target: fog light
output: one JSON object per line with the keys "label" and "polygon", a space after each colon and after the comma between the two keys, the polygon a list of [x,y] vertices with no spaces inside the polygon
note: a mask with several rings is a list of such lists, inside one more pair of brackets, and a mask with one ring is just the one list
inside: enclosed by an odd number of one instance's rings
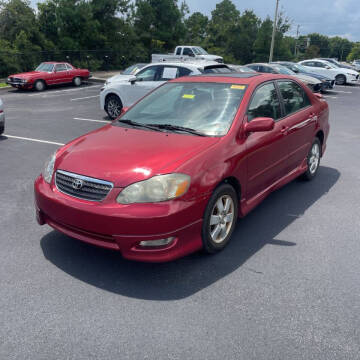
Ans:
{"label": "fog light", "polygon": [[170,244],[176,238],[172,237],[168,237],[170,238],[156,240],[142,241],[141,241],[139,245],[143,247],[153,247],[164,246]]}

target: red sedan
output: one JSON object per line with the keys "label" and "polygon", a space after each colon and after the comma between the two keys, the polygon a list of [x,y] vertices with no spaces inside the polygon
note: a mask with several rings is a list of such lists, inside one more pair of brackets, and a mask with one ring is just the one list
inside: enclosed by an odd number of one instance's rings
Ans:
{"label": "red sedan", "polygon": [[169,82],[153,91],[129,109],[125,109],[120,117],[112,123],[72,141],[53,154],[35,183],[36,212],[39,224],[47,224],[65,234],[92,244],[120,251],[125,258],[143,261],[158,262],[173,260],[200,249],[212,254],[223,249],[229,241],[238,217],[243,217],[273,191],[300,176],[310,181],[316,176],[329,132],[328,105],[319,95],[315,96],[308,88],[294,78],[282,75],[244,73],[240,74],[211,74],[180,78]]}
{"label": "red sedan", "polygon": [[17,88],[26,89],[35,89],[38,91],[44,90],[47,86],[60,84],[71,83],[79,87],[85,79],[86,81],[90,76],[89,70],[85,69],[77,69],[70,64],[65,62],[42,62],[34,71],[11,75],[7,79],[7,84]]}

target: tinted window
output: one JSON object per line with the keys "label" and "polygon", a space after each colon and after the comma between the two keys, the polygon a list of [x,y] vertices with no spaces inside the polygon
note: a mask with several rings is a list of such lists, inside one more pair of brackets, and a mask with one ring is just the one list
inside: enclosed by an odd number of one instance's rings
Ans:
{"label": "tinted window", "polygon": [[314,62],[306,61],[308,62],[303,62],[303,65],[313,67],[315,66]]}
{"label": "tinted window", "polygon": [[191,74],[192,72],[192,71],[186,68],[180,67],[178,69],[178,77],[187,76]]}
{"label": "tinted window", "polygon": [[259,72],[259,66],[257,65],[250,65],[252,64],[246,66],[254,70],[255,71]]}
{"label": "tinted window", "polygon": [[180,77],[189,75],[191,72],[191,70],[182,67],[168,66],[164,66],[161,72],[160,71],[161,74],[159,80],[160,81],[166,81]]}
{"label": "tinted window", "polygon": [[65,64],[56,64],[55,66],[55,70],[58,71],[66,71],[67,69]]}
{"label": "tinted window", "polygon": [[297,84],[292,81],[278,81],[279,88],[284,102],[285,111],[285,115],[288,115],[308,106],[311,104],[309,99],[307,95],[303,89]]}
{"label": "tinted window", "polygon": [[181,47],[179,47],[178,49],[177,47],[176,54],[177,55],[181,55]]}
{"label": "tinted window", "polygon": [[142,80],[143,81],[156,81],[157,75],[157,74],[159,67],[157,66],[151,66],[147,68],[142,70],[136,74],[136,76],[137,78]]}
{"label": "tinted window", "polygon": [[248,117],[248,121],[258,117],[269,117],[275,120],[279,119],[281,116],[281,110],[277,92],[273,83],[268,83],[256,89],[251,101],[247,113]]}
{"label": "tinted window", "polygon": [[320,62],[315,62],[315,66],[321,68],[325,68],[325,64],[324,64]]}
{"label": "tinted window", "polygon": [[225,65],[215,65],[213,66],[208,66],[204,68],[203,73],[232,73],[233,71]]}
{"label": "tinted window", "polygon": [[194,55],[192,50],[191,49],[186,47],[185,49],[184,47],[183,54],[184,55],[190,55],[188,56]]}

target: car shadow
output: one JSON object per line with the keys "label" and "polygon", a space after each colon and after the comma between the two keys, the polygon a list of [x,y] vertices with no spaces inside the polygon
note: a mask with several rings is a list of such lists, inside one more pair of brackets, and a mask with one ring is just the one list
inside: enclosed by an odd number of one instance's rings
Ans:
{"label": "car shadow", "polygon": [[[312,182],[304,182],[300,180],[296,180],[270,195],[266,200],[243,219],[239,219],[231,242],[222,252],[215,255],[206,255],[199,252],[169,263],[157,264],[151,264],[127,261],[121,257],[120,253],[95,247],[68,237],[53,230],[41,239],[41,247],[45,257],[56,266],[68,274],[84,282],[107,291],[130,297],[149,300],[160,300],[164,301],[185,298],[216,282],[244,265],[246,261],[265,246],[269,245],[293,247],[296,252],[296,243],[275,239],[281,232],[330,190],[339,179],[340,173],[335,169],[328,167],[321,167],[317,176]],[[247,269],[256,273],[261,274],[261,269]]]}
{"label": "car shadow", "polygon": [[88,81],[83,81],[83,82],[80,86],[76,87],[72,84],[71,83],[61,84],[57,84],[49,86],[42,91],[43,92],[38,92],[34,89],[26,89],[14,88],[12,87],[8,89],[8,93],[18,94],[22,94],[41,93],[47,94],[45,93],[50,93],[53,91],[70,88],[68,89],[75,88],[83,88],[88,87],[97,83],[93,83]]}

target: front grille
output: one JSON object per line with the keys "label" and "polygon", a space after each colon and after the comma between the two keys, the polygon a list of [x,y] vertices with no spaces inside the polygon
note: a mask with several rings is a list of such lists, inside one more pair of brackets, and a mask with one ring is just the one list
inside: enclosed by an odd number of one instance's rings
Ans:
{"label": "front grille", "polygon": [[57,186],[58,190],[68,195],[78,198],[91,201],[100,201],[104,200],[112,188],[113,184],[109,182],[76,174],[68,172],[61,170],[57,170],[55,178],[56,188]]}

